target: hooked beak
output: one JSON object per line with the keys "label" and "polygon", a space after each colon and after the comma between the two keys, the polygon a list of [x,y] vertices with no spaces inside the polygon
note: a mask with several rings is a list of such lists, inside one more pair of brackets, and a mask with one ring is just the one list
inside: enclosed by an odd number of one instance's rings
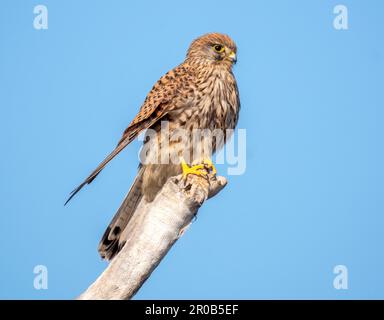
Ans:
{"label": "hooked beak", "polygon": [[236,53],[232,51],[229,55],[229,57],[234,64],[237,62],[237,58]]}

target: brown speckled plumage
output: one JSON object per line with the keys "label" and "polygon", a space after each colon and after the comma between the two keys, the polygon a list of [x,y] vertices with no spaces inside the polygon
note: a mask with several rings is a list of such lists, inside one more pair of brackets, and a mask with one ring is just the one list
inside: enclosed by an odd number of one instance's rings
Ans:
{"label": "brown speckled plumage", "polygon": [[[240,105],[239,96],[236,81],[232,71],[232,67],[237,49],[235,44],[229,36],[212,32],[193,41],[187,53],[187,57],[183,63],[167,73],[155,84],[147,96],[139,112],[125,131],[115,150],[111,153],[71,195],[70,199],[86,184],[91,183],[108,162],[112,159],[142,131],[149,128],[158,132],[158,138],[148,140],[150,151],[155,143],[161,148],[163,144],[160,135],[161,121],[168,121],[170,135],[180,128],[190,131],[194,129],[204,129],[217,130],[234,129],[237,123]],[[138,203],[143,197],[147,201],[152,201],[168,178],[181,173],[181,166],[177,163],[169,164],[146,164],[140,166],[136,179],[124,201],[105,233],[99,245],[99,252],[103,258],[111,259],[118,251],[124,243],[123,232]],[[187,146],[181,142],[175,141],[169,144],[169,148],[175,148],[185,153]],[[197,158],[192,155],[188,163],[193,164],[201,162],[203,156],[210,158],[211,154],[204,154]],[[215,51],[214,45],[221,45],[222,52]],[[222,146],[214,144],[212,153]],[[147,157],[153,157],[150,153]]]}

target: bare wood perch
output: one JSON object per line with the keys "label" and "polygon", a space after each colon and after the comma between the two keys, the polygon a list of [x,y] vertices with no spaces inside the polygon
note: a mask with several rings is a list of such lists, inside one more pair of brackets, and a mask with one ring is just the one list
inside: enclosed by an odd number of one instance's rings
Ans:
{"label": "bare wood perch", "polygon": [[211,177],[207,180],[190,174],[186,182],[182,181],[181,176],[170,178],[159,193],[153,202],[149,203],[142,201],[136,211],[126,230],[128,237],[126,244],[105,270],[89,288],[77,298],[80,300],[99,299],[130,299],[140,288],[172,246],[191,223],[199,208],[205,200],[215,195],[224,188],[227,182],[224,177]]}

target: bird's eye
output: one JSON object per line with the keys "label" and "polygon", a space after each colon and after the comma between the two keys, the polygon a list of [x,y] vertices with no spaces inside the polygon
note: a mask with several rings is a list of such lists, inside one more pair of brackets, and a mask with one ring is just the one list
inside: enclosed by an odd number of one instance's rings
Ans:
{"label": "bird's eye", "polygon": [[213,46],[213,48],[216,52],[221,53],[224,51],[224,46],[217,44]]}

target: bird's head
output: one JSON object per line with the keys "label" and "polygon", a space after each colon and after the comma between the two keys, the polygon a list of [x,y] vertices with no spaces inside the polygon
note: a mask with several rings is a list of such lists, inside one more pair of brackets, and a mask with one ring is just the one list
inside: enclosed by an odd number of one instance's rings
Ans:
{"label": "bird's head", "polygon": [[236,56],[237,50],[236,45],[232,39],[228,35],[217,33],[210,33],[202,36],[193,41],[190,46],[187,53],[187,60],[193,61],[204,64],[223,65],[230,67],[238,60]]}

